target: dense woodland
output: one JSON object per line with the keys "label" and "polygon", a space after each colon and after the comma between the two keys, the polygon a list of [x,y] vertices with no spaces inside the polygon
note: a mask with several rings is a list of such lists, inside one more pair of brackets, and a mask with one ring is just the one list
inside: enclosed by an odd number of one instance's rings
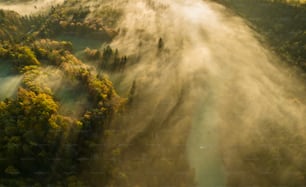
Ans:
{"label": "dense woodland", "polygon": [[[66,34],[78,36],[87,36],[108,43],[116,36],[117,32],[115,28],[116,22],[121,15],[120,11],[107,7],[101,10],[96,18],[88,17],[90,11],[89,7],[78,5],[78,1],[71,0],[54,7],[46,14],[27,16],[21,16],[12,11],[0,10],[0,63],[10,66],[8,74],[23,76],[22,81],[17,91],[13,96],[1,100],[0,105],[0,186],[45,186],[49,184],[56,186],[90,186],[91,182],[81,177],[83,171],[88,171],[98,146],[103,146],[103,136],[112,136],[108,132],[110,123],[113,117],[125,111],[127,104],[133,98],[123,98],[117,94],[110,80],[105,76],[99,74],[89,66],[85,64],[82,60],[94,61],[97,68],[110,72],[119,72],[124,70],[129,59],[107,45],[103,50],[87,48],[83,51],[83,58],[78,58],[74,53],[75,46],[70,42],[57,40],[55,36]],[[289,4],[282,1],[248,0],[214,0],[231,8],[233,12],[248,20],[250,26],[263,35],[268,47],[283,58],[285,62],[300,69],[306,74],[306,6],[299,4]],[[102,186],[106,184],[111,175],[124,175],[112,167],[112,160],[106,157],[102,169]],[[86,101],[77,113],[70,113],[71,109],[64,96],[73,97],[75,93],[84,96]],[[119,149],[107,155],[115,157],[121,153]],[[58,85],[65,85],[65,89],[61,89]]]}

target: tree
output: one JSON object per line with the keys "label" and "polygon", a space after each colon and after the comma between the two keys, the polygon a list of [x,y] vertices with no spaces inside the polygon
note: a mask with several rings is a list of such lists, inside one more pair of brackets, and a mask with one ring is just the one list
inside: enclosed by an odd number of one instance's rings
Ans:
{"label": "tree", "polygon": [[159,38],[158,44],[158,48],[159,50],[163,49],[164,45],[164,42],[162,38]]}

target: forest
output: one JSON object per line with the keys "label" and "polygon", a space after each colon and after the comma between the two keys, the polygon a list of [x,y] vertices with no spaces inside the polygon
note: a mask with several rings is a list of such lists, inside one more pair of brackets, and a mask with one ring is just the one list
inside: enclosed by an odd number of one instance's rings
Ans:
{"label": "forest", "polygon": [[[17,91],[8,97],[1,96],[1,147],[1,161],[0,165],[1,175],[1,185],[8,186],[43,186],[47,184],[61,186],[83,186],[88,185],[78,178],[82,170],[87,167],[100,141],[100,135],[107,130],[107,126],[114,115],[121,112],[127,100],[119,96],[108,78],[98,74],[76,57],[73,51],[74,47],[70,41],[59,41],[53,38],[61,33],[68,33],[74,35],[87,35],[108,42],[113,36],[115,31],[104,29],[98,20],[84,20],[89,11],[86,7],[79,7],[75,9],[69,9],[68,1],[60,6],[52,7],[48,14],[40,15],[21,16],[13,11],[1,10],[0,14],[1,30],[0,59],[2,64],[8,67],[5,73],[11,76],[23,76]],[[107,46],[103,52],[87,48],[84,51],[84,57],[96,61],[99,66],[114,71],[122,66],[126,58],[120,57],[116,51]],[[81,110],[74,113],[66,97],[75,97],[74,93],[81,93],[87,101],[80,104]],[[112,18],[104,17],[104,24],[113,24],[111,19],[115,19],[116,13],[106,12],[111,10],[106,9],[104,14],[111,14]],[[113,171],[105,170],[105,179]],[[110,162],[104,168],[110,167]],[[65,86],[60,88],[60,84]]]}
{"label": "forest", "polygon": [[[138,101],[146,102],[146,98],[139,98],[138,92],[146,92],[147,87],[138,86],[138,81],[134,81],[126,89],[117,88],[118,80],[112,77],[122,76],[142,58],[128,53],[110,45],[124,30],[120,28],[120,21],[124,15],[122,10],[106,3],[101,5],[97,9],[93,9],[91,4],[77,0],[67,0],[60,4],[56,4],[42,13],[22,15],[11,10],[0,9],[0,81],[7,80],[10,84],[0,84],[0,186],[32,186],[36,187],[51,186],[83,187],[88,186],[138,186],[124,181],[129,181],[129,174],[119,167],[116,159],[122,159],[125,150],[120,148],[107,145],[107,140],[120,137],[114,133],[119,129],[120,120],[124,118],[130,119]],[[259,0],[210,0],[228,8],[232,14],[243,18],[248,26],[258,33],[258,39],[268,49],[280,58],[279,63],[283,66],[293,68],[306,87],[306,4],[298,2]],[[173,186],[176,182],[171,173],[179,168],[184,168],[187,174],[181,177],[178,181],[183,181],[180,186],[194,186],[194,171],[187,166],[185,162],[174,161],[170,159],[154,165],[156,161],[152,161],[152,168],[157,167],[164,172],[169,180],[162,183],[154,182],[154,177],[148,186]],[[246,153],[242,156],[246,161],[246,169],[256,176],[267,164],[274,168],[275,164],[267,152],[257,152]],[[286,184],[298,187],[306,184],[305,162],[302,162],[300,170],[289,178],[284,178],[282,183],[278,181],[277,174],[264,182],[262,186]],[[157,55],[167,54],[167,40],[158,36],[155,46]],[[146,132],[134,139],[136,146],[146,141]],[[303,148],[304,145],[301,140],[296,149],[301,148],[302,154],[306,153]],[[232,178],[229,184],[235,186],[237,178]],[[258,158],[252,161],[247,160],[250,154]],[[277,135],[284,133],[279,129],[272,133]],[[102,167],[95,168],[96,162]],[[147,148],[139,146],[139,151]],[[291,143],[297,140],[292,136]],[[257,169],[252,168],[253,164],[257,165]],[[28,0],[17,3],[31,2]],[[259,150],[266,150],[266,146]],[[141,42],[138,48],[142,48]]]}

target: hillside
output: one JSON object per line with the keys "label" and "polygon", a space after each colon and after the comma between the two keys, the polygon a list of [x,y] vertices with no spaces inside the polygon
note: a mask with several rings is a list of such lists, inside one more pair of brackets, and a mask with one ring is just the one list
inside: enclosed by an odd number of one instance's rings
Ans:
{"label": "hillside", "polygon": [[230,1],[226,0],[216,0],[216,2],[223,4],[233,10],[237,14],[247,20],[251,27],[255,29],[263,38],[263,42],[268,44],[270,48],[283,58],[284,61],[288,62],[292,66],[297,66],[305,71],[306,71],[306,26],[305,22],[306,12],[306,5],[298,3],[291,4],[284,1],[275,1],[259,0],[255,1],[251,0],[234,0]]}

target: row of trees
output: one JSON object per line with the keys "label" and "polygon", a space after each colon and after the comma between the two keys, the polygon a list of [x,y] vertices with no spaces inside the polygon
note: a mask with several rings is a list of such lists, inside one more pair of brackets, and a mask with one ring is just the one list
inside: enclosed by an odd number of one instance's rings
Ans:
{"label": "row of trees", "polygon": [[107,70],[113,72],[121,72],[125,69],[127,62],[128,61],[127,56],[120,56],[119,53],[118,49],[113,50],[110,46],[106,46],[102,51],[95,49],[86,48],[84,51],[85,58],[88,60],[97,61],[98,63],[98,67],[104,70]]}
{"label": "row of trees", "polygon": [[[39,37],[52,37],[61,33],[67,33],[71,34],[82,35],[87,34],[97,38],[103,38],[106,40],[111,40],[115,33],[111,28],[112,25],[107,24],[108,19],[104,20],[99,19],[101,16],[92,17],[88,18],[91,13],[89,6],[75,5],[75,1],[67,1],[62,5],[56,7],[52,7],[51,11],[44,17],[44,21],[39,30]],[[113,11],[114,15],[107,14],[109,17],[119,17]],[[105,12],[109,12],[108,9],[104,9]]]}

